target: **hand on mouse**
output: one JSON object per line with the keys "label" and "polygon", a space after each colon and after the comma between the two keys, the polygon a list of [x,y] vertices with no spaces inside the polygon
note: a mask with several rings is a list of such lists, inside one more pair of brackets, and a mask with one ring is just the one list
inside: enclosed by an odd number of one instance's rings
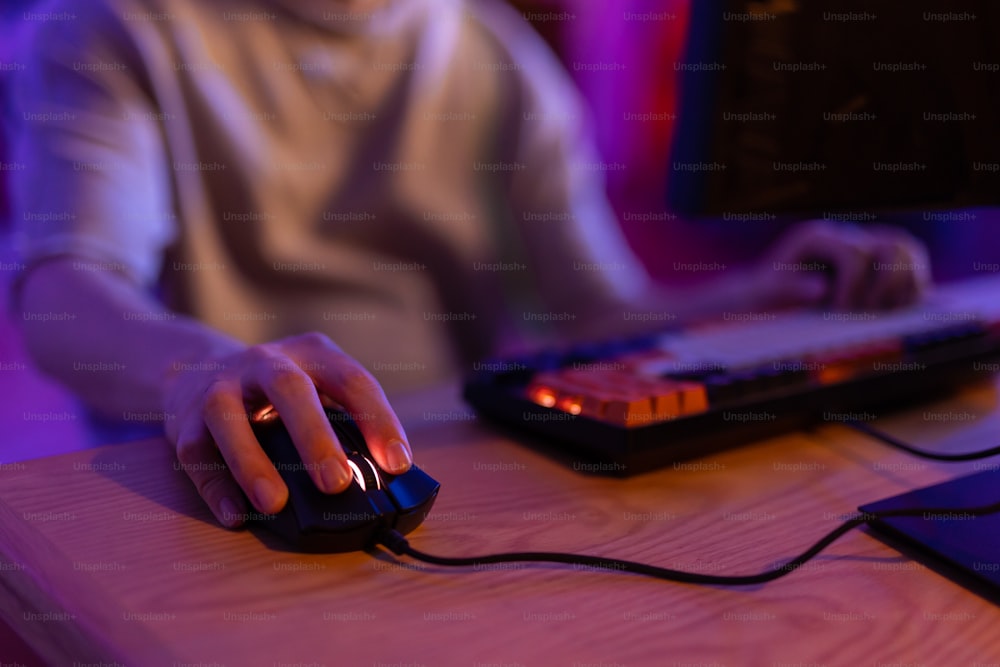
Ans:
{"label": "hand on mouse", "polygon": [[812,221],[796,227],[779,240],[765,259],[754,270],[752,279],[763,308],[825,304],[838,310],[891,308],[909,304],[917,300],[930,283],[929,257],[921,242],[903,230],[886,226],[860,226],[819,221]]}
{"label": "hand on mouse", "polygon": [[248,512],[243,491],[257,511],[269,514],[278,512],[286,503],[289,492],[251,430],[250,419],[272,405],[281,416],[315,485],[327,493],[343,491],[353,478],[345,456],[322,409],[321,395],[341,404],[357,422],[380,468],[390,472],[403,472],[410,467],[412,459],[404,431],[376,380],[358,363],[322,334],[312,333],[236,350],[221,358],[196,360],[183,366],[194,368],[173,373],[166,390],[165,411],[177,416],[166,424],[167,438],[176,446],[177,458],[219,521],[227,527],[241,526]]}

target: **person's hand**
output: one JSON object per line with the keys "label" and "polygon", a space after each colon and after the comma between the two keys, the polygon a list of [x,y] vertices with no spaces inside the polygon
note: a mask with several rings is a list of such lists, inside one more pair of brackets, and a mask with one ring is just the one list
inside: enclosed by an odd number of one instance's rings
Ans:
{"label": "person's hand", "polygon": [[858,226],[818,221],[813,221],[796,227],[778,241],[764,261],[754,271],[754,282],[762,307],[784,307],[822,304],[839,310],[891,308],[909,304],[917,300],[931,282],[928,253],[922,243],[903,230],[886,226]]}
{"label": "person's hand", "polygon": [[335,493],[345,490],[353,478],[347,460],[324,413],[321,396],[340,404],[355,419],[378,465],[387,472],[402,473],[411,466],[412,457],[403,430],[376,379],[323,335],[308,334],[236,350],[222,358],[190,360],[174,364],[176,370],[168,382],[165,400],[167,438],[176,446],[177,459],[219,521],[226,527],[241,526],[248,513],[243,491],[259,513],[271,514],[282,510],[289,492],[253,434],[250,420],[273,405],[281,417],[314,483],[324,492]]}

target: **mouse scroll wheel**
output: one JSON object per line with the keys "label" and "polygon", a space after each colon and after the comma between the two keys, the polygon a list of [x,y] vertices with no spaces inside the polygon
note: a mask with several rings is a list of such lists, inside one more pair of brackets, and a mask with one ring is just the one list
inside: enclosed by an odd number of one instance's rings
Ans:
{"label": "mouse scroll wheel", "polygon": [[374,463],[366,457],[360,454],[353,454],[348,456],[348,463],[353,472],[355,480],[364,492],[370,489],[379,490],[382,488],[381,478]]}

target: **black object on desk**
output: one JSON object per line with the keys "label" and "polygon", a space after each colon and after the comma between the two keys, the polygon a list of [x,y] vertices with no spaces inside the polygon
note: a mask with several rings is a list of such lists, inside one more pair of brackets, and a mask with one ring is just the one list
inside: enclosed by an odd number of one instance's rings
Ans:
{"label": "black object on desk", "polygon": [[326,414],[347,456],[356,477],[346,490],[337,494],[325,494],[315,486],[286,428],[279,418],[253,423],[254,431],[265,453],[269,456],[289,490],[288,503],[279,513],[261,518],[258,522],[280,537],[294,551],[320,553],[357,551],[374,547],[380,535],[391,528],[405,535],[421,524],[433,505],[440,486],[435,480],[415,466],[401,475],[392,475],[378,469],[357,424],[344,412],[327,409]]}
{"label": "black object on desk", "polygon": [[950,567],[944,573],[949,575],[960,574],[959,582],[994,600],[1000,599],[1000,513],[977,515],[961,509],[983,507],[1000,501],[1000,465],[994,465],[987,470],[864,505],[859,508],[861,512],[872,513],[911,508],[951,508],[946,511],[925,512],[922,516],[873,518],[867,523],[878,535],[915,548],[914,554],[936,567],[943,564]]}
{"label": "black object on desk", "polygon": [[986,379],[1000,367],[1000,316],[996,296],[1000,281],[992,278],[948,286],[927,303],[893,311],[848,313],[832,312],[743,313],[742,319],[539,352],[521,357],[486,361],[465,380],[464,397],[480,414],[505,426],[534,434],[542,447],[572,457],[574,469],[627,476],[814,424],[872,421],[883,411],[933,397],[963,384]]}

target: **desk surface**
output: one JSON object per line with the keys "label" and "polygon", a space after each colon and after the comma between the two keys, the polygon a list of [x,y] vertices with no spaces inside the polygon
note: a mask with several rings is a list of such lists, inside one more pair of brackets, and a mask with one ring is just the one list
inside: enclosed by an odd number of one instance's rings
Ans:
{"label": "desk surface", "polygon": [[[0,613],[52,664],[191,665],[574,665],[877,665],[889,663],[954,666],[996,663],[1000,656],[999,608],[860,531],[850,533],[800,571],[767,585],[741,589],[681,585],[618,573],[549,565],[509,566],[502,570],[449,570],[392,559],[388,554],[298,555],[275,551],[251,531],[230,532],[217,527],[162,441],[153,440],[10,464],[0,472]],[[764,441],[695,462],[624,480],[585,476],[517,443],[474,419],[452,387],[396,402],[420,464],[443,484],[434,512],[410,540],[417,548],[444,555],[523,549],[580,551],[718,573],[756,572],[801,551],[861,503],[970,472],[977,464],[948,465],[916,460],[834,425]],[[934,407],[970,416],[948,422],[926,419],[925,406],[877,422],[885,428],[942,449],[973,449],[997,443],[996,388],[981,385]]]}

